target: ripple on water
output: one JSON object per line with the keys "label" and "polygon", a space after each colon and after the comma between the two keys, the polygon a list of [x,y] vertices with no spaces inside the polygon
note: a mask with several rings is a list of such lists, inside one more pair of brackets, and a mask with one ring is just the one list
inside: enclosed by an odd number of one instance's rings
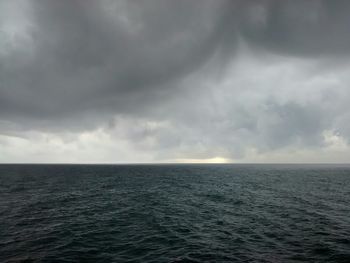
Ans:
{"label": "ripple on water", "polygon": [[50,165],[34,166],[0,165],[0,262],[206,262],[350,262],[350,168],[326,166],[319,167],[295,166],[218,165],[76,166],[58,166]]}

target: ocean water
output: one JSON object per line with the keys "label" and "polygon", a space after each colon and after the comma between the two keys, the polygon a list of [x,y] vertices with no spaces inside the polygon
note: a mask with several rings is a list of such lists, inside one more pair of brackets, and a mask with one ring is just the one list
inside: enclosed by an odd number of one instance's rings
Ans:
{"label": "ocean water", "polygon": [[0,165],[0,262],[350,262],[350,166],[342,165],[170,165],[95,165]]}

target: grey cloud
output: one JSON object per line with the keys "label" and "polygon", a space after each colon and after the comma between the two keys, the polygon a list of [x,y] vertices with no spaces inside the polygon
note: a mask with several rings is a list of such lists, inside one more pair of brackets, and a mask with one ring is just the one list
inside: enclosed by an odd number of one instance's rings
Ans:
{"label": "grey cloud", "polygon": [[[21,131],[34,130],[59,132],[66,131],[78,132],[104,126],[111,136],[120,136],[146,150],[157,150],[159,158],[175,154],[190,158],[197,156],[205,158],[213,157],[213,153],[226,157],[242,157],[249,146],[261,151],[267,151],[295,145],[306,147],[322,147],[324,130],[336,130],[346,138],[350,138],[349,128],[347,124],[349,91],[346,86],[349,82],[338,69],[345,67],[350,45],[350,2],[341,0],[253,0],[249,1],[237,0],[103,0],[99,1],[59,0],[34,0],[20,1],[2,0],[0,14],[0,133],[21,136]],[[309,93],[301,93],[302,99],[294,97],[293,88],[280,86],[288,99],[283,100],[267,87],[277,85],[278,77],[271,77],[271,72],[263,71],[268,77],[259,79],[259,72],[265,65],[253,68],[248,64],[245,69],[248,73],[240,84],[241,75],[228,73],[228,69],[242,56],[244,47],[248,50],[248,56],[264,54],[260,59],[266,62],[266,67],[287,61],[286,57],[295,57],[311,59],[314,71],[297,75],[295,90],[309,89],[300,83],[321,74],[326,75],[331,67],[336,78],[341,76],[342,87],[327,88],[331,99],[323,97],[323,90],[310,83],[315,100],[312,104],[303,102]],[[215,87],[224,77],[233,79],[233,84],[228,88]],[[276,69],[272,75],[280,74],[282,78],[285,71]],[[342,105],[331,105],[329,101],[335,104],[340,100]],[[115,116],[120,117],[124,121],[115,121]],[[291,65],[298,62],[287,60]],[[323,68],[315,65],[326,64]],[[222,97],[217,102],[215,97]]]}
{"label": "grey cloud", "polygon": [[[29,117],[50,118],[60,114],[68,114],[72,111],[81,111],[90,108],[109,108],[123,112],[135,98],[152,95],[158,89],[167,89],[166,84],[190,73],[206,61],[221,46],[234,45],[234,34],[226,34],[222,29],[230,18],[226,7],[232,5],[225,1],[186,1],[87,1],[48,1],[32,0],[30,8],[30,16],[26,22],[32,25],[25,33],[28,46],[32,45],[27,54],[25,50],[13,50],[1,58],[0,64],[1,68],[0,77],[2,81],[1,96],[3,101],[1,109],[2,115],[15,113]],[[1,36],[6,39],[6,33]],[[143,104],[140,99],[137,104]]]}
{"label": "grey cloud", "polygon": [[[135,103],[147,107],[149,101],[160,99],[159,91],[166,96],[172,96],[175,82],[197,70],[215,55],[219,57],[212,68],[220,68],[226,59],[232,58],[238,34],[258,47],[266,47],[272,51],[303,55],[321,55],[347,52],[350,41],[348,31],[350,20],[347,14],[350,9],[348,1],[293,1],[249,1],[207,0],[199,2],[195,0],[163,1],[159,0],[145,1],[75,1],[31,0],[26,3],[27,7],[22,13],[28,16],[22,20],[23,30],[16,33],[17,37],[0,59],[1,99],[1,116],[9,118],[14,115],[49,119],[95,108],[108,111],[131,112],[136,110]],[[12,33],[2,32],[1,39],[7,43]],[[20,0],[17,7],[24,3]]]}
{"label": "grey cloud", "polygon": [[300,0],[288,0],[284,1],[272,0],[266,0],[262,1],[245,1],[243,5],[240,28],[243,35],[258,47],[265,47],[272,51],[302,56],[323,56],[348,54],[350,47],[350,40],[349,33],[350,19],[349,15],[350,7],[350,2],[345,0],[312,0],[308,1]]}

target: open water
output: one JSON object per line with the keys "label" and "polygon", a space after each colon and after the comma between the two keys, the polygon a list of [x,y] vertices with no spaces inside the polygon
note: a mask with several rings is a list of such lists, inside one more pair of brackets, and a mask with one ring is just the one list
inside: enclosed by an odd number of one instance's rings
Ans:
{"label": "open water", "polygon": [[345,262],[350,262],[350,166],[344,165],[0,165],[0,262]]}

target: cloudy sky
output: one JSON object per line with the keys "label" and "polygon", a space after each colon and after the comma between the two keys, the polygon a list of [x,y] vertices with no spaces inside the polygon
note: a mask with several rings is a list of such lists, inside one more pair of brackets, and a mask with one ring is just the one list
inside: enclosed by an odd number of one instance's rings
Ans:
{"label": "cloudy sky", "polygon": [[0,0],[0,162],[57,162],[90,163],[167,162],[350,162],[350,0],[340,0],[146,0]]}

